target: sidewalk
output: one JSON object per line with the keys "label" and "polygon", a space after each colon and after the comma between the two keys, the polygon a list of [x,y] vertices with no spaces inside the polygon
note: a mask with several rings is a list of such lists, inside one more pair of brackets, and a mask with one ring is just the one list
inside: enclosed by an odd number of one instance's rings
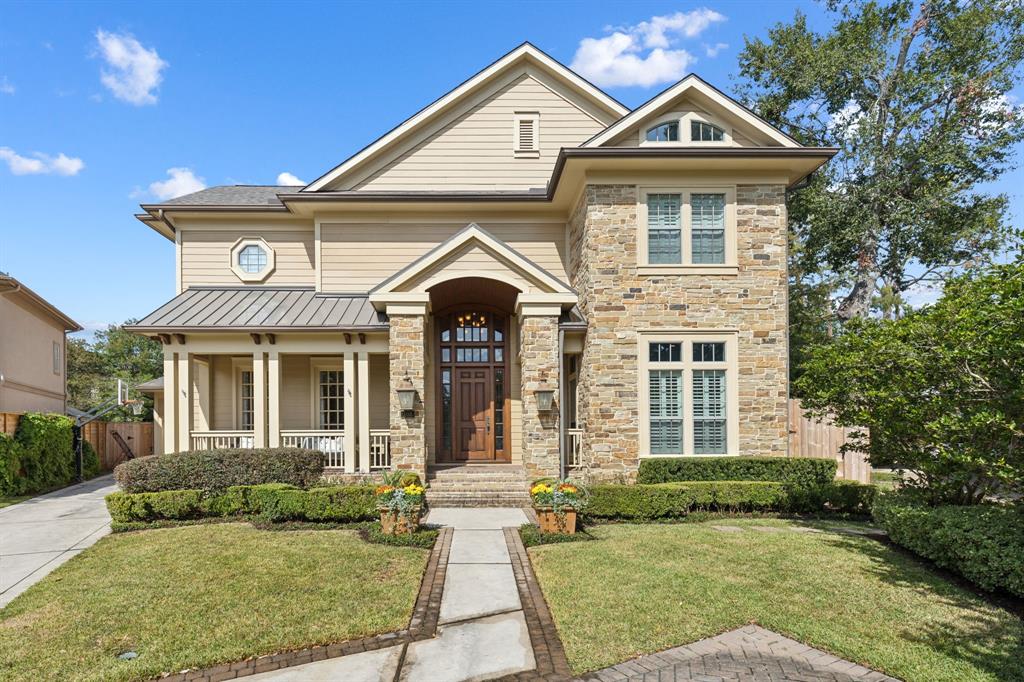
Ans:
{"label": "sidewalk", "polygon": [[103,498],[118,489],[111,475],[105,475],[91,480],[36,497],[0,510],[0,607],[4,606],[56,568],[108,533],[110,520]]}

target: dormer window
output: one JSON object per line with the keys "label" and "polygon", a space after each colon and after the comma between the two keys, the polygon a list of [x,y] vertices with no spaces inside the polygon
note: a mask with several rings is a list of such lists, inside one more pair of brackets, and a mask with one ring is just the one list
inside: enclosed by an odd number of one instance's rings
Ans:
{"label": "dormer window", "polygon": [[646,140],[650,142],[674,142],[679,140],[679,123],[674,121],[660,124],[649,129],[646,134]]}
{"label": "dormer window", "polygon": [[712,124],[701,121],[691,121],[691,141],[698,142],[720,142],[724,140],[724,131],[720,128]]}

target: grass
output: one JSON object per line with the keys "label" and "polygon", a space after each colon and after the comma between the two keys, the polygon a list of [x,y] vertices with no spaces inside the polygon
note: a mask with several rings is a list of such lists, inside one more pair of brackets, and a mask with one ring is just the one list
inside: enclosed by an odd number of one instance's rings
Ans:
{"label": "grass", "polygon": [[[907,681],[1024,680],[1024,624],[1018,617],[951,583],[920,562],[873,539],[827,531],[835,525],[823,522],[811,524],[827,532],[799,533],[788,528],[807,524],[771,519],[722,521],[672,525],[604,525],[588,529],[598,541],[536,546],[528,551],[575,673],[599,669],[636,656],[707,638],[752,622],[824,650]],[[744,532],[721,533],[710,526],[720,524],[743,526]],[[754,525],[779,527],[781,532],[763,532],[748,528]]]}
{"label": "grass", "polygon": [[[407,626],[429,552],[419,549],[368,544],[350,530],[299,530],[284,532],[260,530],[245,524],[215,524],[110,535],[58,569],[0,611],[0,680],[139,680],[186,668],[205,667],[266,653],[363,637]],[[117,654],[131,650],[140,655],[132,661],[118,661]]]}
{"label": "grass", "polygon": [[37,495],[22,495],[20,496],[8,496],[6,497],[0,496],[0,508],[2,508],[22,502],[36,496]]}
{"label": "grass", "polygon": [[893,490],[899,481],[899,476],[896,472],[882,471],[872,471],[871,476],[871,482],[883,490]]}

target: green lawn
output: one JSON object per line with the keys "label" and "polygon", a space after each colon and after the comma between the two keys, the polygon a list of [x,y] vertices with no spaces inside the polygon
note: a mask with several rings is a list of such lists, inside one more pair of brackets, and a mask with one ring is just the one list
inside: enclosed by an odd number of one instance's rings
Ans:
{"label": "green lawn", "polygon": [[23,495],[21,496],[10,496],[8,497],[0,496],[0,508],[2,508],[30,499],[36,495]]}
{"label": "green lawn", "polygon": [[[428,556],[427,550],[368,544],[350,530],[264,531],[242,524],[216,524],[110,535],[48,576],[0,612],[0,680],[138,680],[189,667],[203,667],[285,649],[358,638],[407,626]],[[140,654],[134,661],[119,661],[116,655],[130,649]]]}
{"label": "green lawn", "polygon": [[[803,642],[909,681],[1024,680],[1024,623],[1009,612],[992,606],[944,579],[920,563],[871,539],[831,532],[801,533],[787,529],[799,524],[777,520],[730,519],[699,523],[668,525],[608,525],[591,528],[598,541],[547,545],[528,550],[574,670],[578,673],[598,669],[639,655],[699,640],[753,622]],[[743,532],[728,533],[712,530],[711,525],[743,525]],[[781,527],[784,532],[763,532],[748,528],[753,525]]]}

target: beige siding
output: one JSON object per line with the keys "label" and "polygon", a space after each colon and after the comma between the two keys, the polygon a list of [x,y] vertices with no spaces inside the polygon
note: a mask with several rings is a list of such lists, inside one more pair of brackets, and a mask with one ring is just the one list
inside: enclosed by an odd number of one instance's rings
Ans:
{"label": "beige siding", "polygon": [[[572,96],[540,75],[523,74],[463,114],[389,162],[380,170],[355,184],[355,189],[382,190],[416,189],[521,189],[545,186],[560,148],[577,146],[605,127],[571,100]],[[517,112],[539,112],[539,138],[540,154],[538,158],[514,158],[513,116]]]}
{"label": "beige siding", "polygon": [[389,369],[389,357],[384,354],[373,354],[369,356],[370,380],[369,397],[370,429],[387,429],[389,425],[390,374]]}
{"label": "beige siding", "polygon": [[[464,222],[415,224],[407,223],[361,223],[357,224],[323,223],[321,229],[323,276],[323,290],[338,292],[365,292],[426,253],[473,221],[468,219]],[[552,222],[492,223],[480,221],[480,226],[555,276],[565,281],[565,223]]]}
{"label": "beige siding", "polygon": [[307,429],[312,428],[312,401],[311,385],[312,379],[310,357],[305,355],[281,355],[282,367],[281,371],[280,408],[281,428],[286,430],[293,429]]}
{"label": "beige siding", "polygon": [[[212,390],[210,403],[212,407],[211,422],[210,427],[215,430],[232,430],[236,428],[235,402],[235,378],[232,357],[224,355],[215,355],[210,357],[211,383]],[[251,366],[251,356],[243,361]]]}
{"label": "beige siding", "polygon": [[[63,413],[65,388],[65,340],[63,328],[32,304],[24,303],[14,294],[0,295],[0,372],[5,376],[0,386],[0,412],[20,412],[33,411]],[[53,346],[56,342],[60,348],[61,359],[57,373],[53,371]]]}
{"label": "beige siding", "polygon": [[181,271],[182,289],[197,285],[238,285],[243,284],[231,270],[231,249],[238,239],[245,237],[262,237],[274,251],[276,260],[274,272],[262,283],[282,285],[315,285],[314,258],[314,230],[312,225],[268,224],[255,221],[249,225],[229,226],[214,224],[208,227],[182,228],[181,233],[182,267]]}

